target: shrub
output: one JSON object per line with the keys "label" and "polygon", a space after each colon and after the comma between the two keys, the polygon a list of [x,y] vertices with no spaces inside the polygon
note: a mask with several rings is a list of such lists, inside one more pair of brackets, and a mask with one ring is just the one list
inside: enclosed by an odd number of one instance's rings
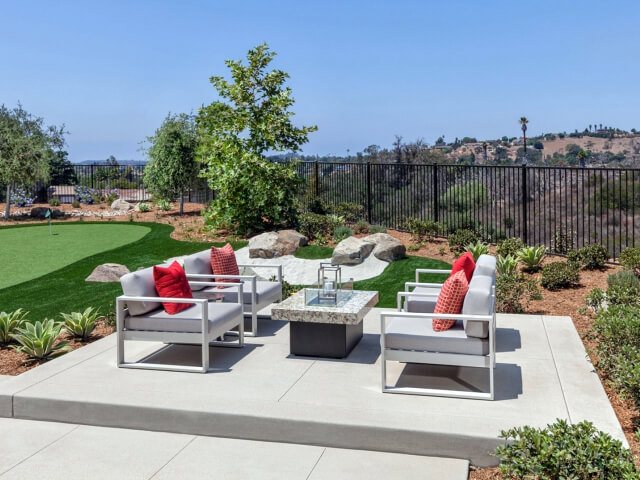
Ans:
{"label": "shrub", "polygon": [[598,288],[593,288],[590,292],[585,299],[587,306],[593,309],[593,311],[597,313],[603,306],[606,299],[606,293],[602,290]]}
{"label": "shrub", "polygon": [[75,208],[80,208],[81,204],[80,203],[77,199],[74,199],[72,203],[72,207]]}
{"label": "shrub", "polygon": [[329,236],[333,229],[335,228],[331,217],[309,212],[299,216],[299,228],[300,232],[311,240],[321,236],[325,237]]}
{"label": "shrub", "polygon": [[598,244],[591,245],[588,245],[578,250],[569,252],[567,256],[569,261],[575,262],[579,264],[584,268],[590,270],[600,269],[604,268],[609,258],[609,254],[606,248]]}
{"label": "shrub", "polygon": [[167,200],[163,199],[159,199],[156,203],[158,209],[163,211],[167,211],[171,210],[171,203]]}
{"label": "shrub", "polygon": [[607,280],[607,288],[615,288],[617,287],[633,289],[640,289],[640,281],[632,272],[626,271],[619,271],[608,275]]}
{"label": "shrub", "polygon": [[636,276],[640,276],[640,248],[634,247],[628,247],[623,250],[620,256],[619,261],[622,266],[626,269],[632,271]]}
{"label": "shrub", "polygon": [[336,227],[333,234],[333,238],[335,242],[339,242],[353,235],[353,231],[349,227],[345,226],[340,226]]}
{"label": "shrub", "polygon": [[607,290],[605,294],[607,303],[611,305],[640,305],[640,282],[636,276],[631,272],[627,271],[619,271],[608,276],[607,281]]}
{"label": "shrub", "polygon": [[5,312],[0,312],[0,344],[7,344],[12,340],[12,336],[18,329],[22,328],[26,321],[26,317],[29,312],[25,312],[21,309],[9,313]]}
{"label": "shrub", "polygon": [[70,314],[61,313],[66,331],[72,336],[86,341],[91,335],[97,324],[97,320],[99,315],[99,310],[89,307],[82,312],[73,312]]}
{"label": "shrub", "polygon": [[364,206],[355,203],[349,202],[342,202],[333,209],[333,213],[339,216],[344,218],[347,223],[354,223],[360,220],[364,215]]}
{"label": "shrub", "polygon": [[88,205],[96,203],[100,203],[101,199],[101,193],[96,189],[81,185],[79,185],[74,187],[75,194],[76,200],[80,203]]}
{"label": "shrub", "polygon": [[419,250],[420,249],[420,245],[418,244],[410,244],[407,248],[408,251],[410,252],[414,252]]}
{"label": "shrub", "polygon": [[489,253],[489,246],[479,241],[474,244],[470,244],[465,247],[466,251],[471,253],[473,257],[474,261],[477,261],[480,255],[487,254]]}
{"label": "shrub", "polygon": [[49,205],[53,207],[61,206],[59,205],[61,204],[59,200],[60,199],[55,198],[51,198],[48,202]]}
{"label": "shrub", "polygon": [[19,346],[13,346],[14,349],[29,356],[30,360],[44,360],[54,358],[63,354],[71,348],[68,345],[69,341],[58,341],[62,331],[63,325],[50,319],[45,319],[44,322],[38,321],[34,323],[25,323],[22,328],[17,329],[17,333],[13,334],[12,338],[18,342]]}
{"label": "shrub", "polygon": [[120,197],[119,193],[117,188],[110,188],[108,185],[107,188],[105,192],[104,193],[104,200],[107,204],[111,205],[111,203]]}
{"label": "shrub", "polygon": [[147,203],[142,202],[144,203],[138,203],[138,210],[143,213],[148,212],[151,210],[151,206]]}
{"label": "shrub", "polygon": [[580,277],[578,265],[572,262],[553,262],[546,265],[542,268],[542,274],[541,285],[549,290],[556,290],[570,287],[579,281]]}
{"label": "shrub", "polygon": [[31,196],[31,195],[26,188],[14,188],[11,194],[11,203],[18,207],[23,207],[30,206],[34,203],[35,198]]}
{"label": "shrub", "polygon": [[556,231],[552,239],[552,243],[551,248],[552,252],[559,254],[566,254],[575,248],[575,233],[571,230],[561,230]]}
{"label": "shrub", "polygon": [[451,252],[455,255],[458,256],[465,251],[466,245],[473,244],[477,243],[479,239],[475,233],[470,230],[465,229],[461,229],[450,235],[448,241]]}
{"label": "shrub", "polygon": [[564,420],[559,419],[553,424],[548,425],[543,430],[527,426],[501,432],[501,438],[505,438],[505,445],[496,448],[496,455],[501,459],[500,470],[508,479],[579,479],[583,480],[618,479],[636,480],[640,478],[629,450],[624,448],[619,440],[614,439],[608,434],[597,430],[592,423],[585,421],[571,425]]}
{"label": "shrub", "polygon": [[357,234],[361,234],[368,233],[369,231],[370,225],[365,221],[360,220],[355,224],[354,228],[354,232]]}
{"label": "shrub", "polygon": [[521,313],[527,308],[531,300],[535,300],[540,298],[540,292],[535,279],[526,277],[517,271],[512,273],[499,275],[496,279],[496,311],[504,313]]}
{"label": "shrub", "polygon": [[506,255],[507,256],[498,255],[497,260],[497,273],[500,275],[507,275],[515,273],[518,265],[518,261],[516,257],[510,254]]}
{"label": "shrub", "polygon": [[504,240],[498,243],[497,250],[497,255],[505,257],[511,255],[515,257],[520,250],[525,247],[524,243],[521,239],[517,237],[513,237]]}
{"label": "shrub", "polygon": [[426,239],[431,238],[438,234],[441,227],[438,222],[427,220],[420,220],[409,216],[402,227],[410,233],[414,241],[421,242]]}
{"label": "shrub", "polygon": [[310,212],[322,215],[329,213],[329,208],[321,198],[316,198],[310,201],[308,209]]}
{"label": "shrub", "polygon": [[529,272],[534,272],[538,271],[541,267],[541,263],[546,254],[546,246],[540,246],[538,247],[525,247],[520,250],[517,254],[518,259],[525,267]]}
{"label": "shrub", "polygon": [[381,233],[386,233],[387,231],[386,227],[385,227],[381,225],[371,225],[369,228],[369,232],[370,234]]}

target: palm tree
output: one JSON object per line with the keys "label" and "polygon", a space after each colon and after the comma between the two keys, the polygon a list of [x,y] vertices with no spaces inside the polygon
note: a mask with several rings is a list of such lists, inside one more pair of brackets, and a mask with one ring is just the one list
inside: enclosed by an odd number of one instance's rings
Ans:
{"label": "palm tree", "polygon": [[523,134],[523,142],[524,150],[523,163],[526,163],[527,153],[527,142],[526,135],[527,125],[529,121],[526,117],[521,117],[519,121]]}
{"label": "palm tree", "polygon": [[487,162],[487,153],[488,143],[485,141],[482,142],[483,154],[483,158],[485,165]]}

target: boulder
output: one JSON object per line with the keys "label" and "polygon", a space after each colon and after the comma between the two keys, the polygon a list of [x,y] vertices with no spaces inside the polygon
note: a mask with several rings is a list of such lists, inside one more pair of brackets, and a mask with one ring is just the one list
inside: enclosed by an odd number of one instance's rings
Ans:
{"label": "boulder", "polygon": [[255,236],[249,240],[249,258],[273,258],[288,255],[293,255],[299,247],[306,245],[308,241],[307,237],[293,230],[285,230],[276,232],[268,232]]}
{"label": "boulder", "polygon": [[111,205],[111,211],[116,211],[127,212],[133,209],[134,207],[132,204],[124,200],[120,199],[115,199]]}
{"label": "boulder", "polygon": [[351,236],[350,236],[339,243],[335,248],[332,256],[331,263],[338,265],[351,265],[360,264],[371,252],[374,248],[376,244]]}
{"label": "boulder", "polygon": [[378,259],[390,262],[404,258],[406,255],[406,247],[399,241],[387,233],[376,233],[363,238],[363,240],[375,244],[375,248],[373,250],[373,255]]}
{"label": "boulder", "polygon": [[108,263],[97,266],[92,273],[84,280],[88,282],[118,282],[123,275],[130,273],[130,270],[126,266],[115,263]]}
{"label": "boulder", "polygon": [[30,216],[36,218],[46,218],[46,212],[51,209],[51,218],[57,218],[64,217],[65,213],[58,209],[46,207],[35,207],[30,210]]}

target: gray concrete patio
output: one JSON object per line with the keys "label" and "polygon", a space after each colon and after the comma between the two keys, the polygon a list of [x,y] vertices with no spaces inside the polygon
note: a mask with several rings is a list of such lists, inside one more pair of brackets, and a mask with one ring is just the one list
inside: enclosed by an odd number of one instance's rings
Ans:
{"label": "gray concrete patio", "polygon": [[[497,463],[490,453],[499,443],[500,430],[521,425],[543,426],[561,417],[572,422],[591,420],[601,429],[624,441],[624,436],[600,382],[586,356],[584,348],[570,318],[523,315],[497,315],[496,401],[490,401],[384,394],[380,393],[379,309],[374,309],[365,319],[364,338],[346,360],[293,357],[289,355],[288,324],[267,320],[260,321],[260,337],[248,339],[245,349],[211,348],[212,372],[206,375],[156,371],[116,369],[115,336],[108,337],[0,384],[0,416],[221,437],[465,459],[476,465],[485,466]],[[470,368],[437,368],[389,363],[390,378],[404,385],[445,385],[449,388],[470,389],[484,388],[486,372]],[[167,360],[198,364],[199,347],[137,343],[127,348],[131,360],[159,351],[146,361],[163,363]]]}

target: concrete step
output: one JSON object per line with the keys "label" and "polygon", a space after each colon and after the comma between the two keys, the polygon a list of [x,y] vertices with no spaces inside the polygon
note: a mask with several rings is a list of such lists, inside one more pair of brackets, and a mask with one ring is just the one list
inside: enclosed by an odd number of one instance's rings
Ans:
{"label": "concrete step", "polygon": [[326,480],[338,478],[342,480],[368,480],[372,478],[438,480],[467,480],[469,464],[464,460],[313,446],[167,433],[0,418],[0,430],[12,433],[0,437],[0,479],[38,478],[74,480],[90,478],[111,479],[144,479],[165,480],[177,478],[198,479],[223,478],[229,480],[252,478],[287,480]]}

